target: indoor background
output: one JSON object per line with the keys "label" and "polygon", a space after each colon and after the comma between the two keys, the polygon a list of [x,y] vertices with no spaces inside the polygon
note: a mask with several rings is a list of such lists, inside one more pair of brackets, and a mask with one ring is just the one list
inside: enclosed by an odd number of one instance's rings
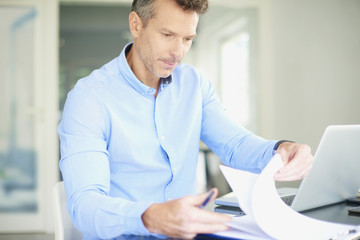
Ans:
{"label": "indoor background", "polygon": [[[234,120],[266,139],[286,139],[309,144],[315,152],[323,132],[328,125],[339,124],[360,124],[360,0],[210,0],[210,10],[201,18],[198,28],[198,36],[184,62],[194,65],[213,83],[221,100]],[[0,239],[9,239],[9,233],[35,232],[48,234],[50,240],[53,236],[52,187],[61,177],[58,169],[59,153],[56,129],[67,93],[79,79],[119,55],[124,45],[131,40],[127,22],[131,0],[0,0],[0,108],[2,113],[0,125],[0,234]],[[218,186],[222,194],[230,191],[218,168],[220,161],[203,145],[199,155],[198,188],[200,193],[212,186]],[[277,184],[281,186],[295,186],[299,182]]]}

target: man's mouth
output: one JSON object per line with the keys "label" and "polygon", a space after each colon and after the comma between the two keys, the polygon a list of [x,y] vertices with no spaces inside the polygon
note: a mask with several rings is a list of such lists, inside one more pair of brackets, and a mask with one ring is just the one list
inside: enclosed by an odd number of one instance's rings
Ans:
{"label": "man's mouth", "polygon": [[173,68],[176,64],[176,62],[171,62],[163,61],[168,67]]}
{"label": "man's mouth", "polygon": [[173,68],[177,65],[179,61],[178,61],[175,59],[168,60],[166,59],[161,59],[161,60],[167,67],[168,68]]}

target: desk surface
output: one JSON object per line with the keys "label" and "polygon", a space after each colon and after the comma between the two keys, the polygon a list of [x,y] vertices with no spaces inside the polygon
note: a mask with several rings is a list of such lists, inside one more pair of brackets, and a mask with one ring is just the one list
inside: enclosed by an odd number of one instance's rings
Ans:
{"label": "desk surface", "polygon": [[[302,212],[305,215],[316,219],[333,222],[340,223],[356,225],[360,225],[360,216],[353,215],[349,215],[348,213],[348,209],[357,205],[346,204],[345,202],[343,203],[336,204],[329,206],[327,206],[315,209]],[[228,214],[240,215],[239,212],[238,208],[236,208],[220,206],[215,205],[213,208],[217,212],[230,213]]]}
{"label": "desk surface", "polygon": [[[343,203],[336,204],[303,212],[304,215],[317,219],[322,220],[333,222],[349,224],[360,225],[360,216],[356,216],[348,215],[348,208],[355,206]],[[121,236],[115,239],[118,240],[157,240],[159,239],[151,236],[138,236],[128,235],[126,236]],[[228,208],[216,205],[213,203],[211,203],[206,206],[206,209],[213,211],[217,209],[218,210],[222,208],[226,209],[230,213],[231,208]],[[235,215],[239,215],[239,211],[233,208],[234,212],[232,213]],[[164,238],[167,239],[172,239],[170,238]]]}
{"label": "desk surface", "polygon": [[344,203],[336,204],[329,206],[324,207],[313,210],[310,210],[302,213],[305,215],[316,219],[327,221],[339,223],[351,224],[356,225],[360,225],[360,216],[353,215],[349,215],[348,213],[348,209],[357,205],[348,204]]}

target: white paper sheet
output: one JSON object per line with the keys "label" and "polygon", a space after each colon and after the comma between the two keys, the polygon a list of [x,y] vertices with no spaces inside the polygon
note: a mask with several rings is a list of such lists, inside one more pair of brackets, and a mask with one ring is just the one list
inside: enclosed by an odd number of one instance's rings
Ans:
{"label": "white paper sheet", "polygon": [[277,192],[274,179],[274,175],[283,165],[280,155],[275,155],[260,175],[234,169],[224,166],[220,166],[223,173],[233,191],[234,191],[242,210],[248,215],[241,217],[235,217],[229,225],[233,228],[230,232],[225,232],[219,233],[219,235],[236,238],[251,239],[256,239],[305,240],[313,240],[330,239],[336,235],[338,239],[347,239],[351,234],[342,235],[350,230],[356,229],[359,230],[359,226],[356,227],[351,225],[340,224],[317,220],[303,215],[293,210],[282,201]]}

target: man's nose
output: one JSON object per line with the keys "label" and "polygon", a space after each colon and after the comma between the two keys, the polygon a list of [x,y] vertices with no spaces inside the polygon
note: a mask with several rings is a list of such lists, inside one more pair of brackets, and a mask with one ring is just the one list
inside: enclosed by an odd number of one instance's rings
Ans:
{"label": "man's nose", "polygon": [[170,52],[171,56],[176,57],[177,59],[181,58],[182,55],[184,51],[184,47],[182,39],[176,39],[174,42]]}

